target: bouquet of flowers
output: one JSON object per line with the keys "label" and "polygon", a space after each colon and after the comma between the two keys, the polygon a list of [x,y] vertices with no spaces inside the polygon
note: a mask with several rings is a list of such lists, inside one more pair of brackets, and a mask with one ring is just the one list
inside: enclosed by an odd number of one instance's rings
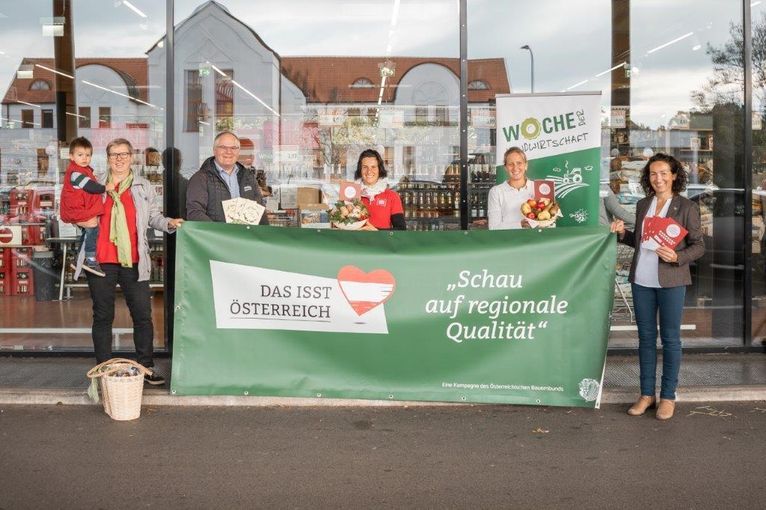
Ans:
{"label": "bouquet of flowers", "polygon": [[351,201],[337,201],[330,210],[329,217],[332,224],[337,228],[345,230],[358,230],[363,227],[369,217],[369,213],[365,205],[358,199]]}

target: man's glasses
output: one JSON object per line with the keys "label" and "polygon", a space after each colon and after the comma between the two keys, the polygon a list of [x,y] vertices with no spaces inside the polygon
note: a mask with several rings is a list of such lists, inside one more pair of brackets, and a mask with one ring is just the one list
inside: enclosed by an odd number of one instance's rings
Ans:
{"label": "man's glasses", "polygon": [[240,150],[240,146],[231,146],[217,145],[216,148],[225,152],[236,152]]}
{"label": "man's glasses", "polygon": [[110,158],[118,160],[123,160],[128,158],[132,155],[131,154],[130,152],[122,152],[118,153],[110,153],[109,156]]}

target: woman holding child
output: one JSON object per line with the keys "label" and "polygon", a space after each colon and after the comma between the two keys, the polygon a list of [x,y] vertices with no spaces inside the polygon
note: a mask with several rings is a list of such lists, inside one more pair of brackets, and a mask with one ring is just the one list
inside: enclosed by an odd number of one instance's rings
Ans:
{"label": "woman holding child", "polygon": [[[103,273],[103,277],[91,273],[87,274],[89,287],[93,303],[93,319],[92,334],[97,362],[101,363],[112,357],[112,325],[114,318],[115,291],[118,284],[122,290],[133,321],[134,339],[138,362],[147,367],[153,367],[153,325],[149,281],[151,264],[147,230],[151,228],[172,234],[185,220],[163,217],[154,189],[147,180],[131,171],[133,148],[129,140],[117,138],[107,145],[108,168],[107,185],[115,184],[114,190],[107,193],[103,206],[104,211],[98,220],[99,231],[96,247],[96,259]],[[164,378],[154,370],[144,378],[149,384],[158,385],[164,384]]]}

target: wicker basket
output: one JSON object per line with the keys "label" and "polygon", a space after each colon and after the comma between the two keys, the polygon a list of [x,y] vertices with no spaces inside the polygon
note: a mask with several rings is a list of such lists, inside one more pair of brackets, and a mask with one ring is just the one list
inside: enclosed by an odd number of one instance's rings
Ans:
{"label": "wicker basket", "polygon": [[[92,368],[87,375],[90,379],[100,378],[101,395],[105,412],[114,420],[123,421],[136,419],[140,417],[144,375],[151,373],[149,369],[131,360],[122,358],[113,358]],[[117,374],[133,367],[138,371],[138,375],[118,376]]]}

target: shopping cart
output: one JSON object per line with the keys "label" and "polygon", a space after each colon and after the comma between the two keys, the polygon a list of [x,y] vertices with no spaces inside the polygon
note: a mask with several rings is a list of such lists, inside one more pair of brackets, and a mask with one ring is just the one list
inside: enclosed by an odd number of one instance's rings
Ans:
{"label": "shopping cart", "polygon": [[629,321],[631,324],[635,322],[634,312],[630,300],[632,297],[632,292],[628,277],[633,256],[634,249],[627,245],[618,243],[617,248],[617,261],[615,271],[615,294],[612,312],[612,321]]}

